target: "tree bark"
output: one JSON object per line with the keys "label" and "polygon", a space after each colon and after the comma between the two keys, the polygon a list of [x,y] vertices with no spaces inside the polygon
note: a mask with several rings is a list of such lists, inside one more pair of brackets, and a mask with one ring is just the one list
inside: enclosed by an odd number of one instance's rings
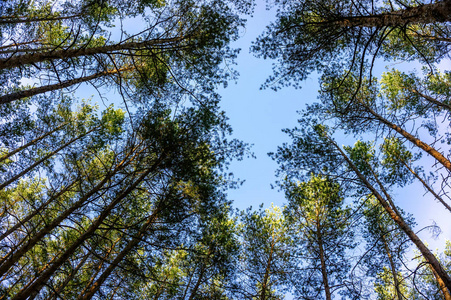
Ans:
{"label": "tree bark", "polygon": [[24,16],[22,17],[16,17],[12,16],[10,17],[0,17],[0,24],[8,24],[29,23],[36,22],[51,21],[55,21],[71,19],[76,18],[81,16],[81,14],[77,14],[75,15],[68,16],[50,17],[51,16],[45,17],[36,17],[32,18]]}
{"label": "tree bark", "polygon": [[409,167],[405,161],[401,160],[401,161],[404,165],[423,185],[441,204],[445,206],[446,209],[450,212],[451,212],[451,208],[450,205],[447,204],[444,199],[437,194],[414,170]]}
{"label": "tree bark", "polygon": [[47,225],[40,231],[32,236],[22,247],[15,251],[12,251],[5,256],[0,262],[0,277],[7,272],[11,266],[15,263],[32,248],[46,235],[49,233],[68,217],[71,214],[78,209],[82,207],[89,198],[96,193],[100,191],[103,186],[115,175],[129,163],[123,160],[116,168],[105,176],[100,183],[99,183],[92,189],[86,194],[77,201],[68,209],[63,213],[54,219],[51,223]]}
{"label": "tree bark", "polygon": [[441,164],[451,172],[451,162],[439,152],[435,149],[414,136],[397,125],[391,122],[384,118],[369,107],[365,104],[361,103],[369,113],[373,115],[379,121],[389,127],[393,129],[404,137],[412,143],[420,148],[432,156]]}
{"label": "tree bark", "polygon": [[321,271],[323,279],[324,287],[326,298],[326,300],[331,300],[331,293],[329,284],[328,279],[326,266],[325,255],[323,247],[323,243],[321,234],[321,230],[319,222],[319,220],[317,220],[317,225],[316,223],[317,229],[316,233],[317,235],[319,251],[321,266]]}
{"label": "tree bark", "polygon": [[78,180],[74,180],[56,194],[50,197],[49,198],[46,202],[42,204],[31,213],[21,220],[20,220],[12,227],[3,233],[0,237],[0,242],[20,227],[27,223],[30,220],[39,213],[49,204],[56,199],[57,199],[69,190],[72,186],[78,182]]}
{"label": "tree bark", "polygon": [[67,249],[51,266],[41,273],[35,281],[27,287],[18,292],[11,300],[23,300],[27,299],[28,295],[38,293],[48,280],[57,270],[75,251],[81,245],[89,238],[90,238],[115,207],[139,185],[148,175],[156,170],[163,158],[161,157],[153,166],[148,168],[137,180],[115,198],[102,212],[86,231],[71,245]]}
{"label": "tree bark", "polygon": [[336,143],[329,137],[326,134],[325,136],[329,141],[337,150],[360,180],[371,192],[378,200],[387,213],[401,229],[417,247],[425,259],[435,271],[437,282],[443,282],[445,290],[442,290],[445,295],[451,290],[451,279],[450,277],[433,254],[403,219],[401,215],[397,214],[387,201],[383,198],[371,183],[364,176]]}
{"label": "tree bark", "polygon": [[0,104],[6,104],[24,98],[29,97],[47,92],[52,91],[63,89],[77,84],[90,81],[101,77],[113,75],[132,68],[122,68],[120,69],[115,69],[98,72],[94,74],[87,76],[77,78],[60,82],[60,83],[42,86],[41,87],[33,88],[16,92],[1,96],[0,97]]}
{"label": "tree bark", "polygon": [[72,139],[55,150],[51,152],[39,160],[34,163],[30,166],[0,185],[0,190],[1,190],[20,178],[27,173],[32,170],[39,165],[56,154],[60,151],[76,141],[82,138],[92,132],[100,128],[100,125],[91,129],[85,133],[78,136]]}
{"label": "tree bark", "polygon": [[[392,257],[390,249],[386,240],[384,234],[381,234],[381,239],[384,245],[385,250],[389,261],[390,267],[392,274],[395,288],[395,292],[398,299],[399,300],[403,300],[403,298],[400,289],[400,284],[395,264]],[[379,229],[382,230],[382,229],[379,223]]]}
{"label": "tree bark", "polygon": [[319,22],[318,25],[325,24],[342,27],[375,27],[379,28],[388,27],[403,27],[409,24],[433,24],[447,22],[451,22],[451,0],[444,0],[434,3],[426,4],[395,11],[381,14],[362,16],[347,16],[335,19],[331,21]]}
{"label": "tree bark", "polygon": [[119,264],[124,258],[142,239],[142,238],[149,228],[154,222],[158,216],[160,210],[158,207],[147,220],[145,224],[142,225],[137,235],[132,238],[124,248],[115,258],[106,269],[92,285],[86,293],[82,292],[78,298],[80,300],[86,300],[91,299],[94,295],[99,289],[106,279],[110,276],[112,272]]}
{"label": "tree bark", "polygon": [[130,51],[137,50],[142,50],[147,48],[158,49],[165,49],[167,50],[173,48],[183,40],[189,40],[189,36],[180,36],[182,37],[177,37],[162,39],[156,39],[139,42],[127,42],[95,47],[80,47],[76,49],[58,50],[38,53],[18,55],[7,58],[0,59],[0,69],[14,68],[30,64],[34,64],[46,61],[50,61],[58,59],[67,59],[76,57],[97,55],[98,54],[107,54],[115,51],[130,50]]}

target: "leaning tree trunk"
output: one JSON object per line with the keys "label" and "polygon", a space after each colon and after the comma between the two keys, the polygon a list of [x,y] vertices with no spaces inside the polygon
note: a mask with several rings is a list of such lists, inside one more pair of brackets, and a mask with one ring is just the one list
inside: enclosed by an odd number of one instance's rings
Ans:
{"label": "leaning tree trunk", "polygon": [[388,127],[393,129],[400,134],[405,138],[415,145],[423,150],[432,156],[441,164],[451,172],[451,162],[443,155],[434,148],[414,136],[399,126],[395,124],[384,118],[369,107],[362,103],[366,110],[371,114],[379,121],[384,124]]}
{"label": "leaning tree trunk", "polygon": [[[33,235],[23,246],[16,250],[13,250],[4,257],[0,262],[0,276],[3,276],[13,265],[15,263],[32,248],[46,235],[49,233],[75,211],[83,206],[89,198],[101,190],[106,183],[112,178],[130,162],[123,161],[118,164],[114,170],[110,172],[92,189],[86,194],[73,204],[70,208],[66,210],[52,221],[52,222],[48,224],[41,230]],[[22,241],[20,244],[24,243]]]}
{"label": "leaning tree trunk", "polygon": [[68,260],[71,256],[87,239],[91,237],[103,222],[110,214],[112,210],[138,186],[148,175],[156,170],[163,158],[161,155],[159,159],[152,167],[150,167],[132,184],[126,189],[121,192],[102,212],[86,231],[73,243],[66,250],[61,256],[52,263],[50,265],[47,269],[43,271],[35,281],[25,287],[14,296],[11,300],[27,299],[28,295],[34,294],[38,294],[41,289],[49,279],[59,268],[63,264]]}
{"label": "leaning tree trunk", "polygon": [[425,259],[430,265],[436,275],[436,279],[446,299],[448,299],[451,288],[451,278],[441,265],[437,259],[410,227],[401,216],[394,210],[397,208],[392,208],[389,204],[376,189],[365,177],[337,144],[329,137],[326,134],[325,136],[329,141],[337,150],[360,180],[371,192],[378,200],[387,213],[416,246],[419,250]]}
{"label": "leaning tree trunk", "polygon": [[83,296],[83,291],[78,298],[80,300],[86,300],[91,299],[94,295],[100,288],[106,279],[110,276],[113,271],[131,250],[141,241],[144,235],[148,230],[150,226],[154,223],[157,217],[159,212],[159,208],[158,207],[141,227],[137,235],[134,236],[127,244],[124,248],[114,259],[105,270],[91,286],[87,292]]}
{"label": "leaning tree trunk", "polygon": [[128,42],[96,47],[82,47],[75,49],[69,49],[19,55],[6,58],[0,59],[0,69],[16,68],[24,65],[35,64],[47,61],[51,61],[59,59],[68,59],[78,57],[89,56],[101,54],[107,54],[113,52],[125,50],[135,51],[136,50],[142,50],[150,48],[157,50],[168,50],[180,44],[184,40],[189,40],[189,36],[180,36],[182,37],[177,37],[162,39],[156,39],[139,42]]}
{"label": "leaning tree trunk", "polygon": [[92,132],[100,128],[100,125],[91,129],[85,133],[78,136],[72,139],[55,150],[51,152],[39,160],[34,163],[30,166],[0,185],[0,190],[1,190],[8,186],[36,167],[44,162],[56,154],[63,149]]}
{"label": "leaning tree trunk", "polygon": [[447,22],[451,22],[451,0],[444,0],[434,3],[426,4],[395,11],[379,14],[363,16],[338,17],[334,20],[330,20],[317,23],[321,26],[323,22],[325,26],[351,27],[372,27],[376,28],[391,27],[404,27],[409,24],[431,24]]}
{"label": "leaning tree trunk", "polygon": [[101,77],[114,75],[115,74],[120,74],[120,72],[131,69],[131,67],[127,67],[129,68],[114,69],[98,72],[94,74],[87,76],[77,78],[68,80],[58,83],[20,91],[1,96],[0,97],[0,105],[10,103],[16,100],[40,94],[51,91],[59,90],[81,83],[90,81]]}
{"label": "leaning tree trunk", "polygon": [[69,123],[67,122],[65,122],[61,124],[54,129],[38,137],[24,145],[19,147],[3,156],[0,159],[0,163],[4,161],[12,156],[25,149],[35,144],[41,140],[54,133]]}

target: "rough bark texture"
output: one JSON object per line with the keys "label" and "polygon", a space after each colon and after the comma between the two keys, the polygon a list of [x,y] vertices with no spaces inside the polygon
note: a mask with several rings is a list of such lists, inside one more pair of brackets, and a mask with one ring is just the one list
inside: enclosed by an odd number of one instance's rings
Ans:
{"label": "rough bark texture", "polygon": [[326,300],[331,300],[331,293],[329,284],[328,279],[326,265],[325,252],[324,252],[321,229],[319,222],[319,220],[317,220],[317,230],[316,235],[317,233],[319,251],[321,266],[321,271],[323,279],[324,287],[326,298]]}

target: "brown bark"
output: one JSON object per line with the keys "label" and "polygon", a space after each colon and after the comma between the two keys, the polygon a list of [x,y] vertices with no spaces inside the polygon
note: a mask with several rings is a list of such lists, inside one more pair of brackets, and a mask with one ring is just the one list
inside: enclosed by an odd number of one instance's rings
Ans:
{"label": "brown bark", "polygon": [[46,299],[48,300],[53,299],[55,300],[58,299],[58,295],[63,291],[66,285],[72,280],[75,275],[81,268],[86,262],[87,260],[90,256],[90,254],[86,254],[80,261],[71,273],[65,278],[64,282],[57,287]]}
{"label": "brown bark", "polygon": [[[107,263],[107,261],[112,252],[117,244],[117,243],[121,241],[122,237],[121,237],[117,239],[108,250],[106,254],[101,260],[97,266],[96,268],[96,272],[92,275],[90,280],[87,284],[85,288],[81,291],[79,296],[78,299],[80,299],[86,292],[92,285],[94,281],[97,277],[105,263]],[[97,279],[96,283],[98,281]]]}
{"label": "brown bark", "polygon": [[150,167],[132,184],[115,198],[102,212],[86,231],[71,245],[67,249],[55,262],[39,275],[39,276],[28,288],[24,288],[15,295],[11,300],[24,300],[31,294],[37,294],[47,281],[57,270],[75,251],[79,247],[89,238],[90,238],[115,207],[137,187],[148,175],[156,170],[162,158],[160,156],[160,160]]}
{"label": "brown bark", "polygon": [[69,123],[65,122],[58,126],[54,129],[40,136],[24,145],[8,153],[0,158],[0,162],[2,162],[10,157],[27,148],[35,144],[41,140],[54,133]]}
{"label": "brown bark", "polygon": [[266,297],[269,283],[269,279],[271,271],[271,267],[273,258],[274,246],[275,241],[273,236],[272,239],[270,246],[270,250],[267,263],[265,268],[265,272],[264,277],[262,281],[262,289],[260,297],[260,300],[266,300]]}
{"label": "brown bark", "polygon": [[144,235],[157,218],[159,211],[158,207],[141,227],[137,235],[134,236],[132,240],[130,240],[124,248],[114,259],[106,269],[99,277],[91,286],[87,292],[83,291],[78,298],[80,300],[84,300],[91,299],[94,295],[99,289],[106,279],[110,276],[112,272],[119,264],[124,258],[142,239]]}
{"label": "brown bark", "polygon": [[380,28],[387,27],[403,27],[409,24],[433,24],[447,22],[451,22],[451,0],[444,0],[434,3],[426,4],[386,13],[364,16],[346,17],[338,18],[332,21],[326,22],[321,22],[318,24],[327,24],[342,27],[376,27]]}
{"label": "brown bark", "polygon": [[382,123],[398,132],[408,140],[432,156],[441,164],[446,168],[451,171],[451,162],[439,152],[435,149],[426,143],[417,138],[397,125],[392,123],[378,114],[373,110],[367,106],[362,103],[365,107],[367,111],[373,115],[374,117]]}
{"label": "brown bark", "polygon": [[63,89],[77,84],[90,81],[101,77],[115,75],[113,74],[118,74],[123,71],[131,69],[132,68],[124,68],[120,69],[114,69],[100,72],[87,76],[77,78],[60,82],[60,83],[43,86],[20,91],[6,95],[0,96],[0,104],[4,104],[8,103],[24,98],[29,97],[47,92],[52,91]]}
{"label": "brown bark", "polygon": [[21,247],[17,251],[12,251],[5,256],[0,262],[0,277],[7,272],[11,266],[15,263],[32,248],[46,235],[49,233],[68,217],[72,213],[83,206],[89,198],[101,190],[102,187],[115,175],[128,164],[124,159],[114,170],[110,172],[92,189],[86,194],[73,204],[72,206],[57,217],[49,224],[45,226],[42,230],[35,234]]}
{"label": "brown bark", "polygon": [[173,48],[182,41],[190,38],[186,36],[176,37],[164,39],[156,39],[139,42],[127,42],[95,47],[82,47],[75,49],[59,50],[37,53],[27,54],[12,56],[8,58],[0,59],[0,69],[15,68],[25,65],[32,64],[59,59],[67,59],[76,57],[97,55],[98,54],[106,54],[117,51],[128,50],[132,51],[135,50],[142,50],[147,48],[158,49],[169,49]]}
{"label": "brown bark", "polygon": [[[381,235],[381,239],[384,245],[384,248],[386,252],[387,256],[389,260],[390,268],[392,273],[395,289],[396,295],[398,299],[399,300],[403,300],[402,294],[400,290],[400,284],[395,264],[389,247],[384,235]],[[382,230],[380,227],[380,223],[378,227]]]}
{"label": "brown bark", "polygon": [[85,133],[78,136],[74,138],[69,141],[48,154],[39,160],[34,163],[30,166],[0,185],[0,190],[4,189],[6,187],[23,176],[24,175],[56,154],[63,149],[67,147],[76,141],[82,138],[95,130],[100,128],[100,126],[96,126]]}
{"label": "brown bark", "polygon": [[451,208],[450,205],[447,204],[444,199],[437,194],[419,175],[412,169],[409,167],[405,161],[401,161],[412,174],[416,177],[431,194],[443,205],[444,205],[446,209],[450,212],[451,212]]}
{"label": "brown bark", "polygon": [[451,106],[440,101],[430,96],[424,94],[415,89],[410,89],[411,92],[420,96],[429,102],[433,104],[443,108],[447,110],[451,111]]}
{"label": "brown bark", "polygon": [[336,143],[326,135],[326,137],[329,141],[337,150],[360,180],[371,192],[378,200],[387,213],[400,228],[409,238],[414,243],[425,259],[431,266],[437,274],[436,278],[438,282],[442,281],[447,290],[447,294],[451,288],[451,278],[443,268],[437,259],[410,227],[404,220],[401,215],[397,214],[387,201],[381,195],[369,181],[364,176]]}
{"label": "brown bark", "polygon": [[29,23],[36,22],[51,21],[55,21],[71,19],[76,18],[81,16],[81,14],[78,14],[69,16],[49,17],[51,16],[43,17],[32,17],[32,18],[24,16],[18,17],[10,16],[12,17],[0,17],[0,24],[8,24]]}

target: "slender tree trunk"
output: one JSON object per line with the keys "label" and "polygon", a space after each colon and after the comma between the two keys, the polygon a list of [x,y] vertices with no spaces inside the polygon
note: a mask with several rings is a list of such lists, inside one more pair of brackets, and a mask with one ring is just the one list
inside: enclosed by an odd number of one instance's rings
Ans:
{"label": "slender tree trunk", "polygon": [[[46,133],[31,141],[24,145],[19,147],[3,156],[0,158],[0,162],[2,162],[7,159],[30,146],[34,145],[41,140],[52,134],[56,132],[69,123],[67,122],[65,122],[61,124],[54,129]],[[0,98],[1,100],[1,96]]]}
{"label": "slender tree trunk", "polygon": [[12,17],[0,17],[0,25],[3,24],[8,24],[29,23],[36,22],[51,21],[55,21],[71,19],[76,18],[81,16],[81,14],[77,14],[75,15],[68,16],[50,17],[36,17],[32,18],[24,16],[18,17],[10,16]]}
{"label": "slender tree trunk", "polygon": [[435,3],[421,5],[387,13],[373,15],[361,16],[339,17],[331,21],[318,22],[318,25],[327,24],[327,26],[335,25],[341,27],[376,27],[380,28],[387,27],[403,27],[409,24],[431,24],[447,22],[451,21],[451,0],[443,0]]}
{"label": "slender tree trunk", "polygon": [[21,98],[29,97],[47,92],[52,91],[63,89],[77,84],[90,81],[101,77],[115,75],[113,74],[118,74],[123,71],[131,69],[131,67],[127,68],[115,69],[99,72],[91,75],[68,80],[58,83],[20,91],[6,95],[0,96],[0,104],[10,103],[16,100],[23,99]]}
{"label": "slender tree trunk", "polygon": [[446,203],[444,199],[437,194],[413,169],[409,167],[405,161],[401,160],[401,161],[404,165],[423,185],[441,204],[443,204],[448,211],[451,212],[451,206]]}
{"label": "slender tree trunk", "polygon": [[440,163],[446,168],[451,171],[451,162],[439,152],[435,149],[414,136],[403,129],[399,126],[391,122],[384,118],[369,107],[365,104],[361,103],[369,113],[373,115],[379,121],[389,127],[393,129],[400,134],[409,141],[423,150],[432,156]]}
{"label": "slender tree trunk", "polygon": [[32,248],[46,235],[49,233],[68,217],[72,213],[83,206],[89,198],[101,190],[104,185],[115,175],[129,163],[123,160],[116,168],[105,176],[100,183],[99,183],[92,189],[86,194],[77,201],[68,209],[63,213],[57,217],[49,224],[45,226],[42,230],[35,234],[21,247],[15,251],[10,251],[0,262],[0,276],[6,273],[9,269],[15,263]]}
{"label": "slender tree trunk", "polygon": [[[109,257],[114,249],[114,248],[119,241],[121,241],[122,237],[121,237],[115,241],[106,254],[101,260],[97,267],[96,272],[92,275],[90,280],[84,289],[81,291],[79,296],[78,299],[81,299],[83,294],[85,294],[88,289],[91,290],[90,286],[92,286],[93,282],[96,283],[99,279],[95,282],[93,281],[96,280],[97,276],[100,272],[102,269],[102,268],[107,261]],[[103,273],[101,276],[102,277]]]}
{"label": "slender tree trunk", "polygon": [[141,227],[137,235],[134,236],[132,240],[130,240],[124,248],[115,258],[95,282],[94,282],[86,293],[85,292],[86,289],[82,292],[78,298],[80,300],[84,300],[91,299],[94,295],[99,289],[106,279],[110,276],[113,271],[125,257],[142,239],[144,235],[155,221],[158,216],[160,209],[157,208],[147,220]]}
{"label": "slender tree trunk", "polygon": [[0,190],[4,189],[6,187],[23,176],[24,175],[56,154],[60,151],[73,143],[78,140],[84,137],[90,133],[100,128],[100,125],[93,128],[85,133],[74,138],[69,141],[55,150],[51,152],[39,160],[34,163],[30,166],[15,176],[0,185]]}
{"label": "slender tree trunk", "polygon": [[360,180],[371,192],[378,200],[379,202],[388,214],[417,247],[425,259],[431,266],[437,274],[436,278],[439,283],[443,282],[445,288],[442,292],[449,295],[449,290],[451,290],[451,278],[443,268],[437,259],[433,254],[419,238],[404,220],[401,215],[397,214],[388,203],[358,169],[342,150],[332,139],[325,135],[325,136],[329,141],[339,152],[344,159]]}
{"label": "slender tree trunk", "polygon": [[266,262],[265,273],[262,282],[262,288],[260,298],[260,300],[266,300],[267,298],[267,293],[269,282],[273,257],[275,242],[273,236],[271,242],[270,246],[270,250],[267,263]]}
{"label": "slender tree trunk", "polygon": [[186,35],[181,37],[176,37],[164,39],[156,39],[139,42],[127,42],[96,47],[81,47],[76,49],[58,50],[53,51],[13,56],[8,58],[0,59],[0,69],[14,68],[30,64],[34,64],[46,61],[50,61],[58,59],[67,59],[76,57],[89,56],[100,54],[106,54],[114,51],[129,50],[140,50],[152,47],[154,49],[165,49],[167,50],[173,48],[184,40],[190,40]]}
{"label": "slender tree trunk", "polygon": [[192,300],[195,299],[196,295],[201,283],[205,273],[205,268],[207,267],[203,264],[202,263],[198,278],[195,285],[191,291],[190,296],[188,300]]}
{"label": "slender tree trunk", "polygon": [[58,299],[58,295],[63,291],[66,286],[73,278],[76,274],[86,262],[87,260],[90,256],[90,254],[88,254],[83,257],[83,258],[77,265],[71,273],[67,276],[62,284],[57,287],[46,299],[49,300],[54,299],[54,300]]}
{"label": "slender tree trunk", "polygon": [[[398,299],[399,300],[403,300],[402,294],[400,290],[400,284],[395,264],[389,247],[385,237],[382,233],[381,238],[381,239],[384,245],[385,250],[389,261],[390,267],[392,274],[395,288],[395,292]],[[382,229],[379,223],[379,229],[382,230]]]}
{"label": "slender tree trunk", "polygon": [[422,93],[415,89],[410,89],[411,92],[423,98],[429,102],[437,106],[445,109],[449,111],[451,111],[451,106],[440,101],[432,97]]}
{"label": "slender tree trunk", "polygon": [[69,190],[72,186],[78,182],[78,180],[75,180],[66,186],[56,194],[50,197],[49,198],[46,202],[42,204],[31,213],[21,220],[19,220],[16,224],[6,231],[0,236],[0,242],[20,227],[24,225],[30,220],[44,209],[49,204],[56,199],[57,199]]}
{"label": "slender tree trunk", "polygon": [[45,284],[64,262],[66,262],[75,251],[79,247],[89,238],[90,238],[115,207],[139,185],[148,175],[156,170],[162,158],[160,157],[159,161],[149,168],[132,184],[115,198],[102,212],[86,231],[71,245],[67,249],[51,266],[41,273],[37,279],[28,287],[21,290],[11,300],[24,300],[31,294],[38,293]]}
{"label": "slender tree trunk", "polygon": [[326,266],[325,253],[323,247],[322,235],[320,226],[319,221],[318,219],[317,221],[317,233],[316,231],[318,242],[319,251],[321,266],[321,271],[323,279],[324,287],[326,298],[326,300],[331,300],[331,293],[329,284],[328,279]]}

